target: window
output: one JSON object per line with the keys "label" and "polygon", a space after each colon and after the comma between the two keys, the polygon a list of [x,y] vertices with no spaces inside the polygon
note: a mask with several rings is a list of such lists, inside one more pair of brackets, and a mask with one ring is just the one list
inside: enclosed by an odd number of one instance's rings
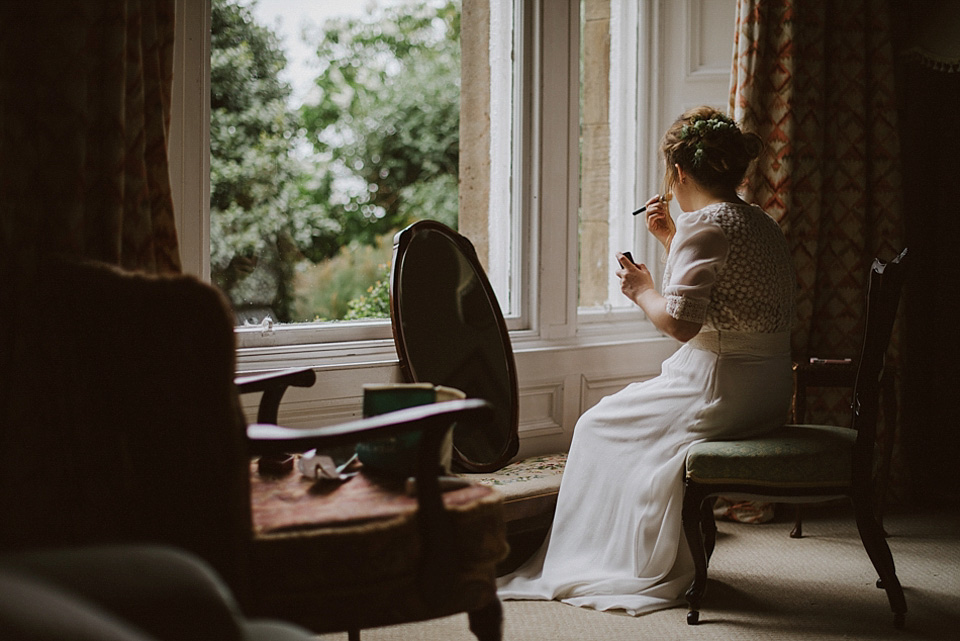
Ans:
{"label": "window", "polygon": [[[728,8],[732,25],[734,0],[692,0],[664,3],[648,0],[462,0],[458,227],[477,247],[507,315],[520,379],[521,456],[558,449],[568,444],[578,415],[602,396],[655,373],[677,344],[656,331],[628,301],[621,300],[612,272],[614,251],[628,249],[655,271],[660,268],[660,252],[630,212],[659,188],[656,142],[671,118],[693,103],[724,104],[729,74],[723,64],[699,59],[731,48],[733,32],[718,27],[719,3]],[[313,389],[292,391],[280,419],[287,425],[315,426],[357,415],[363,383],[396,382],[399,374],[388,320],[326,323],[275,323],[238,328],[238,367],[245,372],[309,364],[317,370],[319,381]],[[209,154],[209,3],[176,0],[178,21],[171,155],[171,170],[183,262],[187,270],[210,279]],[[716,47],[711,38],[729,39],[728,44]]]}
{"label": "window", "polygon": [[[393,235],[409,223],[424,218],[439,220],[473,238],[507,315],[519,324],[523,266],[520,249],[519,203],[514,198],[515,115],[514,26],[518,6],[508,0],[491,3],[483,22],[466,19],[468,101],[461,106],[460,3],[456,0],[393,0],[380,4],[212,0],[211,22],[210,227],[210,277],[232,300],[244,345],[262,344],[263,333],[283,332],[287,341],[312,341],[334,329],[317,325],[329,320],[362,320],[388,317],[387,281]],[[333,330],[356,336],[383,333],[382,322]],[[458,199],[458,170],[462,164],[469,189]],[[461,128],[473,143],[461,150]],[[487,38],[473,36],[481,27]]]}
{"label": "window", "polygon": [[[638,136],[645,114],[637,103],[641,28],[638,3],[603,0],[583,0],[563,6],[506,0],[480,4],[488,9],[482,19],[465,18],[464,93],[468,99],[459,105],[460,131],[472,143],[459,145],[460,183],[469,187],[460,194],[457,221],[440,215],[474,241],[512,329],[543,335],[533,323],[545,310],[536,307],[536,287],[567,290],[571,286],[535,269],[531,257],[550,245],[548,238],[537,247],[533,235],[546,227],[570,226],[565,209],[544,211],[544,202],[563,194],[558,203],[567,209],[579,179],[580,221],[576,233],[580,277],[576,285],[581,321],[611,320],[610,311],[624,312],[635,321],[639,312],[618,293],[612,253],[629,248],[642,261],[648,248],[629,212],[648,190]],[[242,149],[224,168],[224,144],[236,141],[243,124],[221,116],[227,97],[215,91],[212,105],[211,162],[213,212],[206,213],[210,256],[199,246],[201,273],[228,290],[235,288],[239,320],[238,339],[247,348],[389,338],[385,321],[326,324],[277,322],[285,320],[305,321],[315,311],[309,307],[294,314],[272,312],[268,297],[286,296],[287,307],[294,308],[306,281],[324,266],[304,259],[292,264],[283,260],[283,236],[321,237],[325,220],[310,220],[311,202],[302,200],[303,183],[283,191],[276,186],[293,171],[287,158],[251,162],[251,151]],[[223,5],[246,4],[246,0],[213,0],[210,85],[242,88],[248,95],[273,93],[274,103],[291,90],[275,84],[263,87],[250,32],[232,35],[247,47],[241,50],[223,37]],[[544,170],[545,148],[566,139],[546,140],[542,109],[547,108],[566,120],[580,112],[580,176],[559,176],[541,184],[534,172]],[[342,217],[361,212],[374,221],[385,213],[365,192],[379,189],[377,182],[333,173],[332,181],[313,188],[316,200],[334,200]],[[572,55],[571,42],[583,42],[577,78],[540,56],[534,41],[546,39],[543,29],[555,13],[566,21],[580,17],[575,41],[572,33],[557,34],[556,46]],[[378,227],[382,234],[376,250],[340,241],[327,242],[326,252],[358,272],[356,256],[370,253],[365,278],[371,278],[369,263],[381,265],[389,258],[390,227]],[[550,73],[558,91],[578,90],[577,111],[555,109],[531,90],[534,73]],[[318,146],[332,147],[329,137],[350,138],[350,134],[331,126],[297,131],[300,159],[323,155]],[[285,142],[273,104],[267,103],[249,111],[268,114],[250,146],[267,151]],[[283,217],[254,205],[242,212],[236,202],[251,201],[272,189],[271,198],[289,208]],[[268,58],[279,45],[266,23],[246,28],[261,38],[259,57]],[[238,198],[235,184],[222,178],[245,170],[253,177]],[[352,168],[344,162],[364,163],[355,150],[336,159],[343,175]],[[276,220],[294,218],[304,229],[278,229]],[[256,181],[258,165],[268,165],[273,172]],[[324,110],[307,99],[315,123]],[[570,158],[570,149],[557,147],[558,158]],[[341,25],[360,23],[355,11]],[[471,28],[487,35],[481,43]],[[431,8],[447,6],[442,0],[434,1]],[[232,247],[224,248],[224,238],[231,236]],[[532,219],[536,209],[547,216]],[[303,248],[289,241],[295,253]],[[569,308],[561,314],[567,323]]]}
{"label": "window", "polygon": [[581,0],[580,88],[581,186],[579,221],[579,280],[578,301],[582,320],[609,318],[613,310],[637,313],[631,302],[620,293],[616,270],[615,252],[630,250],[637,260],[646,261],[647,249],[639,220],[629,215],[646,200],[650,189],[644,178],[644,150],[638,133],[642,130],[647,105],[640,102],[639,71],[641,67],[640,12],[637,2],[612,2],[608,0]]}

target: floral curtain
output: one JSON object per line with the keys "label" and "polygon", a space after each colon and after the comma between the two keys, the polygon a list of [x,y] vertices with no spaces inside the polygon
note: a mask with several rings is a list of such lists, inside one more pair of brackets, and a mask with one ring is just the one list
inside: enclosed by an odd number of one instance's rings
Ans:
{"label": "floral curtain", "polygon": [[[892,259],[903,247],[900,153],[894,85],[894,56],[886,0],[838,0],[834,2],[808,2],[800,0],[738,0],[730,106],[734,117],[765,140],[766,150],[748,179],[747,197],[780,221],[790,245],[798,276],[798,314],[793,335],[794,359],[856,357],[860,346],[867,275],[873,258]],[[807,417],[844,424],[850,415],[848,396],[826,390],[812,398]],[[897,363],[900,343],[895,330],[890,356]],[[881,439],[893,439],[881,425]]]}
{"label": "floral curtain", "polygon": [[22,280],[48,253],[102,261],[133,270],[160,273],[181,271],[168,172],[167,139],[169,129],[174,27],[174,0],[9,0],[0,6],[0,205],[3,214],[0,232],[3,265]]}

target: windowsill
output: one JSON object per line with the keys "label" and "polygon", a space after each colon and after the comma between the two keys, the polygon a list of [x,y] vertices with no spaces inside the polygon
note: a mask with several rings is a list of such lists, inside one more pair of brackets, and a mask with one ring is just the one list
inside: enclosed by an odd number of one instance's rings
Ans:
{"label": "windowsill", "polygon": [[[374,338],[374,339],[316,343],[261,345],[253,347],[239,347],[237,351],[238,372],[250,373],[294,367],[311,367],[318,370],[346,369],[394,364],[399,362],[393,338]],[[531,353],[555,352],[604,347],[648,344],[661,346],[676,341],[658,331],[646,320],[619,320],[608,322],[595,322],[582,327],[576,336],[546,340],[531,330],[519,330],[510,333],[511,345],[515,356]],[[250,332],[250,328],[238,328],[237,333]]]}

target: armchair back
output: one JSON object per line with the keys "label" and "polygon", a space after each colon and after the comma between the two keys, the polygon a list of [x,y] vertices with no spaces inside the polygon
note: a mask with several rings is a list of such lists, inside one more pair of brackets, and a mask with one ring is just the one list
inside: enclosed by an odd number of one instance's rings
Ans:
{"label": "armchair back", "polygon": [[3,392],[0,413],[0,550],[53,546],[126,542],[162,542],[189,549],[211,562],[232,587],[245,585],[244,560],[250,532],[249,485],[245,425],[233,380],[235,363],[232,313],[218,291],[193,277],[135,275],[101,264],[56,262],[43,266],[38,279],[11,317],[21,319],[4,341]]}

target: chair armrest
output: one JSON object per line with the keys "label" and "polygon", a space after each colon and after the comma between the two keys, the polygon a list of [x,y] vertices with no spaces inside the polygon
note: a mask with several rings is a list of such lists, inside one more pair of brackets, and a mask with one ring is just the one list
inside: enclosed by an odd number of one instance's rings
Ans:
{"label": "chair armrest", "polygon": [[67,638],[73,641],[157,641],[154,637],[148,638],[145,633],[129,625],[112,614],[77,596],[29,576],[0,569],[0,627],[0,639],[29,639],[33,641],[62,641]]}
{"label": "chair armrest", "polygon": [[10,576],[20,576],[39,585],[49,586],[64,596],[78,599],[77,604],[90,604],[120,621],[131,625],[157,639],[185,638],[242,639],[241,613],[228,588],[207,564],[192,554],[179,549],[152,545],[106,545],[100,546],[20,552],[0,556],[0,572]]}
{"label": "chair armrest", "polygon": [[855,380],[857,365],[853,360],[817,360],[807,363],[795,363],[793,367],[798,384],[807,387],[852,387]]}
{"label": "chair armrest", "polygon": [[412,431],[437,432],[437,456],[439,461],[439,447],[445,430],[455,422],[472,422],[493,420],[493,408],[488,402],[481,399],[465,399],[440,402],[403,409],[335,425],[309,429],[289,428],[268,424],[251,424],[246,428],[250,452],[254,455],[268,455],[307,450],[314,448],[327,448],[354,443],[372,438],[388,437]]}
{"label": "chair armrest", "polygon": [[846,387],[853,388],[855,382],[858,364],[848,359],[837,360],[813,359],[809,362],[793,364],[794,382],[794,392],[792,404],[793,423],[801,423],[805,422],[807,389],[815,387]]}
{"label": "chair armrest", "polygon": [[256,424],[248,426],[247,431],[251,451],[265,455],[350,444],[371,438],[389,437],[412,431],[421,431],[415,474],[418,511],[418,528],[420,533],[424,566],[424,585],[443,594],[450,573],[443,570],[453,565],[456,553],[455,538],[450,517],[444,509],[439,479],[441,448],[448,429],[455,423],[459,424],[493,420],[493,406],[481,398],[446,401],[398,410],[371,417],[331,426],[308,429],[293,429],[272,425]]}
{"label": "chair armrest", "polygon": [[279,406],[286,389],[291,386],[298,387],[310,387],[316,382],[316,375],[312,368],[297,368],[252,375],[236,377],[234,381],[240,394],[263,392],[258,409],[257,423],[277,423]]}

